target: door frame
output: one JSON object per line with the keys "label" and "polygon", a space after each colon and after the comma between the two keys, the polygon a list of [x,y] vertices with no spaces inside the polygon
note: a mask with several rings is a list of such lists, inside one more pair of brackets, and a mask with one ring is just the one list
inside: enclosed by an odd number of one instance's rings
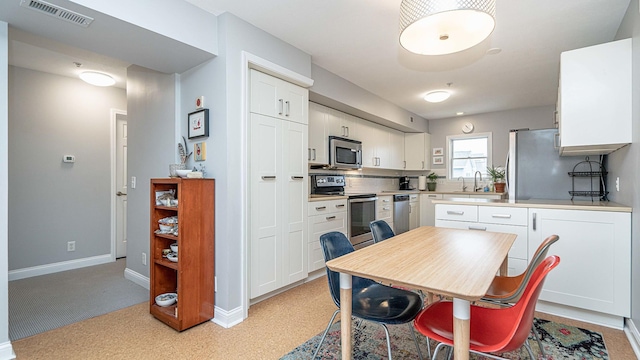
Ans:
{"label": "door frame", "polygon": [[114,195],[116,192],[116,175],[117,171],[116,156],[116,137],[117,115],[127,115],[127,111],[118,109],[110,108],[110,172],[111,176],[110,193],[110,206],[111,210],[110,223],[111,234],[110,235],[111,240],[110,253],[111,261],[115,261],[116,259],[117,224],[117,211],[116,199]]}

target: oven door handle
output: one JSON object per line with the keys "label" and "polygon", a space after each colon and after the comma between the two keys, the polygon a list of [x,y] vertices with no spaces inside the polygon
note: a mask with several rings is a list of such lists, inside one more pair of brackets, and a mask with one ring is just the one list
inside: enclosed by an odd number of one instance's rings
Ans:
{"label": "oven door handle", "polygon": [[347,200],[351,203],[357,203],[366,202],[375,201],[379,198],[375,197],[370,197],[372,198],[361,198],[349,199]]}

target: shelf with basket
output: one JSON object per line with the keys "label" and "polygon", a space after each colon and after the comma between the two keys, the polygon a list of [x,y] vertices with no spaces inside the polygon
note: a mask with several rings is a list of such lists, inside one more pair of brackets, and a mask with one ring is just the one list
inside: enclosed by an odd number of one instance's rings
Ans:
{"label": "shelf with basket", "polygon": [[150,313],[159,320],[179,331],[183,330],[212,319],[214,314],[214,225],[215,181],[211,179],[193,179],[170,178],[166,179],[151,179],[150,207],[151,211],[150,222],[150,257]]}
{"label": "shelf with basket", "polygon": [[[607,196],[609,192],[606,189],[606,180],[607,172],[602,162],[594,161],[589,160],[588,155],[584,161],[577,163],[571,172],[567,172],[572,179],[572,189],[569,193],[572,201],[574,197],[591,197],[592,202],[596,198],[602,201],[608,201]],[[584,186],[584,183],[578,185],[583,188],[589,188],[584,190],[576,190],[576,179],[586,179],[588,184]]]}

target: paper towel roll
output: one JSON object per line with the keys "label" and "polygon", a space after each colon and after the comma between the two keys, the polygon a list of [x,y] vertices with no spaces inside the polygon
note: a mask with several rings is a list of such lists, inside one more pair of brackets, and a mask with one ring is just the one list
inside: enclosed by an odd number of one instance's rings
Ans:
{"label": "paper towel roll", "polygon": [[421,190],[426,190],[426,176],[419,176],[419,180],[418,189]]}

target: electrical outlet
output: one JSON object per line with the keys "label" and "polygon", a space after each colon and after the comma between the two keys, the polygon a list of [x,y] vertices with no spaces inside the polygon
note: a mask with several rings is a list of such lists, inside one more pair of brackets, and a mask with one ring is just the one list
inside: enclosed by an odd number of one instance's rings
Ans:
{"label": "electrical outlet", "polygon": [[143,265],[147,265],[147,254],[143,252],[142,255],[142,263]]}
{"label": "electrical outlet", "polygon": [[137,180],[135,176],[132,176],[131,179],[131,188],[134,189],[136,188],[136,180]]}
{"label": "electrical outlet", "polygon": [[616,191],[618,191],[619,193],[620,189],[620,178],[618,177],[616,177]]}
{"label": "electrical outlet", "polygon": [[75,241],[70,241],[68,242],[67,243],[67,250],[68,252],[72,252],[75,251],[75,247],[76,243]]}

